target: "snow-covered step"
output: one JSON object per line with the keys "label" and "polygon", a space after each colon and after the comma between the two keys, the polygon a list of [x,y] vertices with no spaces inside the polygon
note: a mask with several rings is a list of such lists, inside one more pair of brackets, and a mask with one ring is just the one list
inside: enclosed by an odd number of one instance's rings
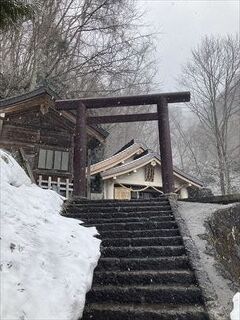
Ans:
{"label": "snow-covered step", "polygon": [[72,199],[71,199],[70,203],[79,204],[88,204],[90,205],[95,204],[99,204],[104,206],[106,204],[113,204],[114,206],[116,205],[128,203],[135,204],[141,204],[157,202],[158,203],[164,201],[169,201],[168,198],[168,196],[163,195],[159,197],[152,199],[133,199],[129,200],[125,199],[126,200],[105,199],[93,200],[79,198],[75,197]]}
{"label": "snow-covered step", "polygon": [[162,305],[158,303],[154,304],[148,304],[144,303],[138,304],[109,304],[94,303],[86,307],[84,315],[84,320],[210,320],[203,306],[199,305],[188,306],[184,305]]}
{"label": "snow-covered step", "polygon": [[143,237],[135,238],[104,238],[102,241],[102,245],[103,247],[116,246],[133,246],[131,247],[138,246],[155,246],[176,245],[180,245],[184,242],[183,241],[181,236],[176,236],[172,237],[153,237],[141,238]]}
{"label": "snow-covered step", "polygon": [[170,210],[152,211],[151,210],[147,211],[141,211],[137,210],[129,212],[112,212],[114,211],[108,212],[82,212],[78,213],[78,212],[73,213],[65,209],[66,210],[61,213],[64,215],[68,217],[83,219],[88,219],[109,218],[107,219],[114,218],[123,218],[128,217],[126,218],[135,217],[139,217],[137,218],[144,217],[159,216],[159,217],[163,216],[167,216],[172,214],[172,211]]}
{"label": "snow-covered step", "polygon": [[87,297],[87,303],[82,320],[129,320],[152,320],[156,319],[165,320],[207,320],[208,316],[205,310],[201,291],[199,287],[184,246],[182,237],[167,197],[156,200],[140,201],[113,201],[86,201],[78,200],[68,206],[63,214],[81,220],[85,226],[95,226],[99,233],[98,237],[102,240],[101,247],[101,257],[95,271],[92,288]]}
{"label": "snow-covered step", "polygon": [[156,213],[154,216],[148,217],[131,217],[117,218],[119,217],[111,218],[81,218],[82,221],[87,223],[90,224],[96,225],[97,224],[119,223],[139,222],[143,222],[156,221],[162,222],[160,221],[172,221],[174,220],[174,216],[169,214],[169,215],[160,216],[156,216]]}
{"label": "snow-covered step", "polygon": [[176,257],[159,257],[151,258],[153,257],[143,258],[108,258],[102,257],[100,260],[96,270],[102,271],[105,270],[109,271],[114,270],[128,271],[133,270],[159,270],[182,269],[190,269],[189,261],[187,256],[178,256]]}
{"label": "snow-covered step", "polygon": [[150,202],[131,201],[127,201],[111,202],[100,202],[96,201],[86,202],[84,201],[80,203],[75,203],[71,202],[70,205],[75,205],[73,206],[85,208],[90,206],[93,208],[98,207],[112,207],[112,208],[124,206],[125,207],[130,207],[149,206],[157,206],[169,205],[169,201],[168,200],[154,201],[154,200]]}
{"label": "snow-covered step", "polygon": [[170,284],[196,284],[196,280],[194,274],[191,270],[167,270],[163,271],[155,270],[149,270],[135,271],[129,270],[131,271],[117,271],[119,272],[111,271],[106,271],[102,272],[98,271],[94,273],[94,285],[98,284],[105,285],[114,285],[118,286],[127,285],[140,285],[163,284],[163,285]]}
{"label": "snow-covered step", "polygon": [[[119,223],[110,223],[106,224],[102,223],[98,224],[94,224],[98,231],[115,230],[135,230],[164,229],[177,229],[178,227],[177,223],[175,221],[161,222],[155,222],[151,221],[147,223],[143,222],[139,222]],[[84,226],[92,226],[91,224],[87,224]]]}
{"label": "snow-covered step", "polygon": [[139,238],[139,237],[143,238],[154,237],[166,237],[179,236],[179,229],[158,229],[138,230],[111,230],[111,228],[108,229],[110,230],[102,231],[101,230],[100,237],[102,239],[111,237],[112,238]]}
{"label": "snow-covered step", "polygon": [[184,246],[146,246],[142,247],[112,247],[102,248],[101,251],[103,257],[112,257],[123,258],[130,257],[132,258],[139,257],[143,258],[148,257],[159,257],[180,256],[184,254],[185,254],[185,250]]}
{"label": "snow-covered step", "polygon": [[151,206],[152,205],[144,206],[118,206],[113,207],[109,206],[102,207],[86,206],[84,207],[80,205],[79,206],[71,205],[68,208],[68,212],[72,213],[91,212],[130,212],[138,210],[139,211],[152,211],[159,212],[162,210],[169,210],[171,209],[169,204],[165,204],[167,205]]}
{"label": "snow-covered step", "polygon": [[145,286],[144,285],[124,286],[114,286],[109,285],[105,286],[101,285],[97,286],[93,286],[92,290],[87,294],[87,298],[89,303],[104,302],[129,303],[155,303],[164,304],[162,303],[171,304],[199,304],[203,303],[202,298],[202,294],[200,288],[194,285],[177,285],[156,285],[154,284]]}

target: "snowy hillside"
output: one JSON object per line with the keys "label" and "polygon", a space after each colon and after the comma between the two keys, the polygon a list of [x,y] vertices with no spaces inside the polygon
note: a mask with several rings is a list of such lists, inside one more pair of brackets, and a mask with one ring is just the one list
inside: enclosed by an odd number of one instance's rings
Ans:
{"label": "snowy hillside", "polygon": [[0,267],[1,285],[1,319],[7,320],[14,319],[28,320],[40,319],[77,320],[81,315],[85,300],[85,295],[91,286],[93,271],[100,255],[100,241],[92,236],[96,234],[96,228],[86,228],[79,225],[79,221],[62,217],[59,214],[63,201],[59,195],[52,191],[43,190],[32,184],[23,170],[14,159],[3,151],[0,151],[0,200],[1,222],[1,263]]}

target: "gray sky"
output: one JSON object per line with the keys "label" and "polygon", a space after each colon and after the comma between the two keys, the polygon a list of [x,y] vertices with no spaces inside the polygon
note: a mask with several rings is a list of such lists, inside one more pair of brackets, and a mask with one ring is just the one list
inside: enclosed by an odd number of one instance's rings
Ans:
{"label": "gray sky", "polygon": [[181,65],[185,63],[191,55],[191,48],[195,47],[201,40],[204,35],[222,35],[230,33],[233,34],[240,31],[240,0],[174,0],[138,0],[140,7],[146,11],[146,15],[145,19],[147,23],[155,31],[160,32],[157,49],[158,69],[159,78],[162,83],[161,89],[167,91],[173,91],[177,89],[176,77],[181,73]]}

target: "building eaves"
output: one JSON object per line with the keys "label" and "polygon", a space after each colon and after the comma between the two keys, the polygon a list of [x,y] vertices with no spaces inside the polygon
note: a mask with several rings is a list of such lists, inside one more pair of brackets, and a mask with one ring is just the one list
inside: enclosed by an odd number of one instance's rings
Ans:
{"label": "building eaves", "polygon": [[115,155],[122,152],[123,151],[127,149],[133,145],[136,144],[138,144],[142,146],[146,149],[148,148],[144,145],[144,144],[140,142],[135,140],[136,139],[133,139],[126,144],[119,150],[113,155]]}
{"label": "building eaves", "polygon": [[59,99],[60,97],[51,89],[47,87],[43,86],[32,91],[16,96],[7,98],[0,100],[0,109],[2,109],[11,105],[16,104],[20,102],[34,98],[43,94],[47,94],[54,99]]}
{"label": "building eaves", "polygon": [[[53,90],[49,87],[45,86],[41,86],[41,87],[17,96],[7,98],[0,100],[0,109],[4,114],[4,109],[12,105],[14,105],[20,103],[24,103],[24,101],[27,101],[35,98],[45,94],[49,95],[49,96],[52,100],[61,99],[61,97]],[[90,127],[97,132],[105,139],[109,134],[106,130],[101,127],[97,125],[89,125],[89,127]]]}
{"label": "building eaves", "polygon": [[[174,172],[197,184],[201,186],[205,185],[203,183],[203,182],[196,178],[191,175],[184,172],[175,166],[173,166],[173,168]],[[161,162],[161,160],[160,155],[152,151],[148,151],[152,154]]]}
{"label": "building eaves", "polygon": [[91,174],[93,174],[93,175],[98,173],[103,172],[117,166],[134,155],[138,152],[142,152],[145,150],[143,145],[136,143],[134,143],[134,144],[130,146],[122,151],[102,161],[92,165],[91,168]]}
{"label": "building eaves", "polygon": [[148,154],[137,159],[127,163],[110,169],[101,173],[102,178],[106,178],[121,175],[129,172],[142,166],[146,164],[153,159],[152,155]]}
{"label": "building eaves", "polygon": [[[108,179],[112,177],[117,176],[124,174],[125,174],[141,167],[149,163],[154,160],[156,160],[161,166],[161,161],[160,156],[156,153],[149,151],[146,155],[146,153],[141,157],[128,163],[118,166],[101,173],[102,178],[104,179]],[[191,183],[191,182],[199,186],[199,187],[203,187],[203,183],[199,180],[192,176],[181,171],[181,170],[174,166],[174,173],[183,178],[187,180]]]}

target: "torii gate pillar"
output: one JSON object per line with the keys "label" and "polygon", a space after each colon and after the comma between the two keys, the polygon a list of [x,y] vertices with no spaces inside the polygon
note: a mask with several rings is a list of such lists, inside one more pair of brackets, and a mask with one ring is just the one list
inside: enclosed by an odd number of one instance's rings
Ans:
{"label": "torii gate pillar", "polygon": [[173,165],[172,154],[171,139],[170,132],[169,117],[168,104],[166,98],[161,98],[157,105],[158,117],[159,140],[160,148],[162,175],[163,192],[166,194],[174,192],[174,188]]}
{"label": "torii gate pillar", "polygon": [[76,119],[75,134],[74,149],[73,170],[74,174],[73,187],[73,195],[84,198],[86,197],[86,154],[87,136],[86,113],[86,106],[82,103],[78,101],[78,106],[76,109]]}

